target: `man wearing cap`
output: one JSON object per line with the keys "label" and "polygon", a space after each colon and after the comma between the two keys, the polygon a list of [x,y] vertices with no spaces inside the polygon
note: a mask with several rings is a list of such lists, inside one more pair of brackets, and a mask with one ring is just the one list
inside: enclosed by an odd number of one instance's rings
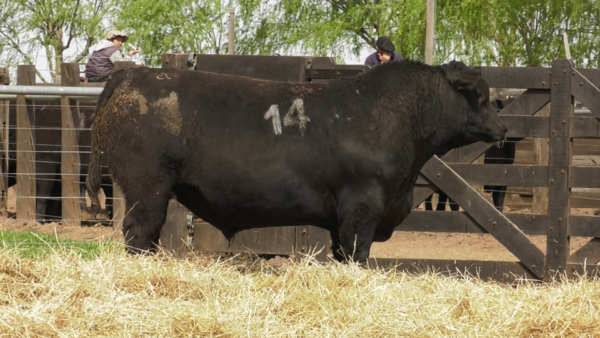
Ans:
{"label": "man wearing cap", "polygon": [[96,46],[95,46],[92,54],[86,66],[86,76],[89,82],[103,82],[108,80],[113,71],[115,62],[120,61],[129,61],[133,55],[139,52],[139,48],[130,50],[125,56],[121,53],[120,48],[128,39],[127,34],[116,30],[112,30],[106,35],[106,39],[102,41]]}
{"label": "man wearing cap", "polygon": [[365,65],[374,66],[388,62],[401,61],[405,59],[399,54],[395,52],[395,47],[391,40],[387,36],[382,36],[376,41],[377,50],[376,52],[368,56],[365,61]]}

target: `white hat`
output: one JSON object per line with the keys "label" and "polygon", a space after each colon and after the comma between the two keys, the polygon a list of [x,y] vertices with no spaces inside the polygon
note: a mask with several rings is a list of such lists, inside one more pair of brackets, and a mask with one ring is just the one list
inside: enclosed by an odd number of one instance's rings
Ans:
{"label": "white hat", "polygon": [[118,37],[122,37],[124,44],[128,39],[128,35],[120,31],[116,30],[112,30],[107,33],[106,38],[108,40],[112,40]]}

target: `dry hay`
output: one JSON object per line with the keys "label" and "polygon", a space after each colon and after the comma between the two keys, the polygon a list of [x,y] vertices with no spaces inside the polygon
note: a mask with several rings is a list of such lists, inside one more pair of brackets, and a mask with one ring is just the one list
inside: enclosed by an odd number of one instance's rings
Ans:
{"label": "dry hay", "polygon": [[43,260],[19,259],[11,251],[0,251],[0,336],[21,337],[268,337],[385,337],[396,336],[419,337],[541,337],[554,336],[575,337],[600,335],[600,323],[597,309],[600,305],[600,284],[586,278],[543,285],[525,282],[511,286],[481,281],[467,276],[445,277],[431,272],[416,276],[389,270],[373,270],[350,264],[314,264],[309,258],[301,263],[277,264],[275,268],[263,260],[192,256],[180,261],[162,255],[131,257],[118,250],[104,250],[98,258],[87,261],[72,253],[56,253]]}

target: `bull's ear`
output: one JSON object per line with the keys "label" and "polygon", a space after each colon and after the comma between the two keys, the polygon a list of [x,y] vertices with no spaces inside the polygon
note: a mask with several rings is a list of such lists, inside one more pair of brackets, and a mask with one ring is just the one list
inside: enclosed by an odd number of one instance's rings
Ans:
{"label": "bull's ear", "polygon": [[465,65],[461,62],[452,61],[451,63],[443,66],[446,73],[446,77],[448,81],[456,90],[469,89],[474,87],[478,83],[481,78],[481,67],[470,68]]}

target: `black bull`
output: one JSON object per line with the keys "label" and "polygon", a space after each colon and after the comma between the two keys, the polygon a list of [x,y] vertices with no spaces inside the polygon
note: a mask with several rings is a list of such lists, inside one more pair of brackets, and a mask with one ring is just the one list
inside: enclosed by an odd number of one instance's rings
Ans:
{"label": "black bull", "polygon": [[504,139],[506,127],[489,103],[489,89],[478,68],[472,69],[459,62],[433,67],[414,62],[399,62],[378,66],[359,76],[319,83],[296,83],[274,82],[194,71],[138,68],[116,73],[106,86],[98,102],[98,111],[92,134],[92,151],[87,187],[93,203],[97,204],[101,161],[105,159],[113,178],[124,190],[127,213],[123,225],[124,236],[132,252],[153,249],[159,238],[171,193],[188,209],[217,228],[230,240],[238,231],[250,228],[310,224],[329,230],[332,238],[334,258],[341,260],[347,257],[360,261],[367,260],[372,242],[389,240],[394,230],[411,211],[413,190],[420,169],[434,154],[479,141],[494,142]]}

